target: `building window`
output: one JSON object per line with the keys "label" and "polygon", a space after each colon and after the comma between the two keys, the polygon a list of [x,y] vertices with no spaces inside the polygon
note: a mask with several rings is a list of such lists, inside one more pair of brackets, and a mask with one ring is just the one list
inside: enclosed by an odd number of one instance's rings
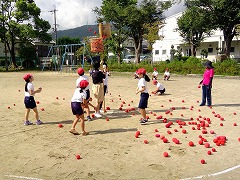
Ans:
{"label": "building window", "polygon": [[155,50],[155,55],[159,55],[159,50]]}
{"label": "building window", "polygon": [[162,50],[162,55],[165,55],[166,54],[166,50]]}
{"label": "building window", "polygon": [[231,47],[230,52],[234,52],[235,50],[235,48],[233,47]]}
{"label": "building window", "polygon": [[212,53],[213,52],[213,48],[208,48],[208,53]]}

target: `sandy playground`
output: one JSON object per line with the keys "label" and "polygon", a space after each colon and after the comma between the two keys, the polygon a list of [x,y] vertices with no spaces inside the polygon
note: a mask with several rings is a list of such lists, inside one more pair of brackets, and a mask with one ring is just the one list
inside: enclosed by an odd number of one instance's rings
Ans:
{"label": "sandy playground", "polygon": [[[38,126],[23,126],[25,108],[23,103],[25,83],[23,79],[24,72],[13,72],[11,73],[0,73],[1,85],[0,107],[1,121],[0,141],[1,146],[0,151],[0,179],[7,180],[11,179],[54,180],[101,179],[168,179],[211,179],[215,180],[240,179],[240,143],[238,139],[240,135],[240,77],[215,77],[213,83],[213,107],[198,107],[201,96],[201,89],[196,88],[202,76],[179,76],[173,75],[169,81],[160,80],[166,86],[166,93],[162,96],[150,96],[149,101],[148,115],[150,119],[147,125],[142,125],[138,122],[140,115],[137,110],[126,113],[125,110],[129,108],[136,108],[140,97],[134,93],[138,83],[129,72],[120,74],[114,73],[109,78],[109,93],[105,96],[106,106],[110,108],[103,117],[86,123],[86,129],[90,134],[86,136],[75,136],[69,133],[73,117],[70,107],[70,101],[74,91],[77,74],[63,74],[52,72],[32,72],[35,78],[34,87],[43,87],[42,93],[36,95],[35,99],[40,102],[38,108],[41,119],[45,124]],[[225,144],[218,146],[212,141],[219,136],[226,136],[227,140]],[[202,133],[203,127],[197,130],[197,124],[201,121],[206,123],[206,134]],[[210,148],[206,148],[205,145],[199,145],[199,134],[205,142],[210,144]],[[150,92],[155,88],[151,83],[147,83]],[[169,140],[166,144],[162,141],[163,135]],[[213,148],[217,150],[210,155],[206,154]],[[175,144],[172,139],[177,138],[181,144]],[[34,114],[31,110],[30,119],[34,122]],[[170,121],[174,123],[168,128],[164,127]],[[141,132],[138,138],[134,137],[137,130]],[[118,110],[124,100],[123,110]],[[194,143],[193,147],[188,146],[190,141]],[[168,157],[163,156],[164,151],[168,153]],[[81,159],[77,160],[75,155],[80,155]],[[167,123],[163,123],[163,118],[167,118]],[[201,159],[205,160],[205,164],[201,164]],[[155,119],[162,114],[162,119]],[[182,128],[177,122],[183,123]],[[206,121],[210,117],[210,124]],[[57,126],[63,124],[62,129]],[[80,124],[76,129],[80,131]],[[149,141],[146,145],[143,140]],[[186,130],[185,135],[181,130]],[[214,134],[209,133],[214,130]],[[157,133],[161,137],[156,137]],[[166,114],[168,110],[172,111]]]}

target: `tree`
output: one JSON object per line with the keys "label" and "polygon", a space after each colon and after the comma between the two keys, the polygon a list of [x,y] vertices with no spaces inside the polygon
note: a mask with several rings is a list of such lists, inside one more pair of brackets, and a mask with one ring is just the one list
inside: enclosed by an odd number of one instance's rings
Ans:
{"label": "tree", "polygon": [[127,8],[129,6],[134,5],[136,4],[136,0],[103,0],[102,5],[100,8],[96,7],[95,6],[94,11],[98,16],[98,22],[103,22],[103,21],[107,22],[111,22],[113,26],[112,37],[107,40],[106,44],[113,53],[117,55],[118,62],[120,65],[122,58],[122,51],[124,47],[123,46],[124,41],[128,38],[128,32],[126,27],[125,20],[128,16],[129,12]]}
{"label": "tree", "polygon": [[[118,50],[121,51],[121,45],[125,40],[125,36],[133,38],[135,46],[135,53],[137,58],[137,62],[140,63],[140,55],[142,48],[142,44],[143,36],[145,32],[144,24],[152,24],[155,22],[162,20],[162,16],[163,10],[167,9],[172,3],[169,1],[158,3],[157,4],[158,0],[143,0],[139,5],[137,0],[103,0],[101,8],[95,8],[95,12],[99,15],[99,20],[106,21],[112,23],[114,27],[118,30],[117,36],[121,38],[117,39],[118,43]],[[118,52],[118,57],[120,54]]]}
{"label": "tree", "polygon": [[223,31],[224,41],[224,50],[225,54],[229,57],[230,55],[231,45],[233,37],[237,35],[237,27],[239,23],[240,25],[240,1],[238,0],[196,0],[194,1],[190,0],[186,0],[186,4],[188,7],[195,6],[196,6],[208,12],[212,19],[211,23],[212,29],[214,29],[218,28]]}
{"label": "tree", "polygon": [[71,38],[66,36],[64,37],[58,38],[57,43],[58,41],[58,45],[62,45],[75,44],[79,44],[80,42],[80,38]]}
{"label": "tree", "polygon": [[196,55],[196,50],[201,44],[206,36],[209,36],[211,32],[211,26],[209,26],[210,22],[210,17],[207,11],[198,7],[194,6],[188,8],[187,9],[177,21],[178,27],[177,31],[178,30],[180,34],[183,38],[185,42],[191,45],[191,47],[192,53],[195,58]]}
{"label": "tree", "polygon": [[161,22],[163,20],[163,16],[162,15],[164,10],[168,9],[172,4],[171,1],[161,1],[161,2],[154,0],[143,0],[139,5],[131,6],[127,7],[129,14],[127,18],[126,20],[125,18],[125,23],[129,31],[128,31],[129,36],[133,38],[135,46],[135,54],[137,62],[138,64],[140,61],[140,54],[142,49],[142,45],[143,37],[146,31],[150,30],[144,27],[144,25],[149,24],[153,24],[157,22]]}
{"label": "tree", "polygon": [[150,23],[146,23],[144,24],[145,34],[144,32],[143,37],[148,43],[148,50],[152,52],[153,48],[153,44],[154,44],[156,40],[161,40],[163,37],[160,35],[158,35],[159,30],[164,26],[163,22],[157,21],[156,22]]}
{"label": "tree", "polygon": [[0,18],[0,23],[5,25],[0,27],[0,39],[5,41],[7,45],[8,50],[10,53],[11,57],[14,67],[17,67],[16,61],[15,48],[16,44],[21,43],[29,43],[34,39],[38,39],[44,42],[49,42],[51,39],[51,35],[47,33],[51,27],[49,23],[39,17],[41,12],[39,8],[38,8],[33,0],[14,0],[16,1],[8,0],[2,0],[3,5],[2,6]]}

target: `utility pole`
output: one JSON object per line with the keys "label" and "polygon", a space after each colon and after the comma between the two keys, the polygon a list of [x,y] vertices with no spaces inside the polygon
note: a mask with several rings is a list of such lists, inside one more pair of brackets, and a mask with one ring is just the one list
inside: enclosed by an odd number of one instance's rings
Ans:
{"label": "utility pole", "polygon": [[54,5],[54,10],[48,11],[51,12],[54,14],[54,25],[53,23],[54,26],[53,31],[54,29],[55,41],[55,45],[57,45],[57,37],[58,39],[57,34],[57,28],[56,15],[56,11],[57,11],[55,6]]}
{"label": "utility pole", "polygon": [[[6,38],[6,32],[5,32],[4,33],[4,47],[5,61],[5,66],[7,72],[8,70],[8,64],[7,53]],[[1,2],[2,14],[4,19],[3,20],[2,25],[5,29],[5,18],[4,15],[5,15],[4,10],[4,5],[2,1]],[[4,32],[5,30],[4,28]]]}

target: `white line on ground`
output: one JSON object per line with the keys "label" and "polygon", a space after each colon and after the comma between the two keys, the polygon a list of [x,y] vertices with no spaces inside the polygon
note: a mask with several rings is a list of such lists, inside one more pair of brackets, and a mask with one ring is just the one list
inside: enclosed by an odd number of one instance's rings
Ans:
{"label": "white line on ground", "polygon": [[34,180],[44,180],[42,179],[30,177],[19,176],[11,175],[6,175],[4,176],[14,178],[21,179]]}
{"label": "white line on ground", "polygon": [[221,174],[225,174],[226,173],[234,170],[238,168],[240,168],[240,165],[239,165],[232,167],[222,171],[216,173],[205,175],[203,175],[195,177],[180,179],[181,180],[187,180],[200,179],[206,177],[216,176]]}

